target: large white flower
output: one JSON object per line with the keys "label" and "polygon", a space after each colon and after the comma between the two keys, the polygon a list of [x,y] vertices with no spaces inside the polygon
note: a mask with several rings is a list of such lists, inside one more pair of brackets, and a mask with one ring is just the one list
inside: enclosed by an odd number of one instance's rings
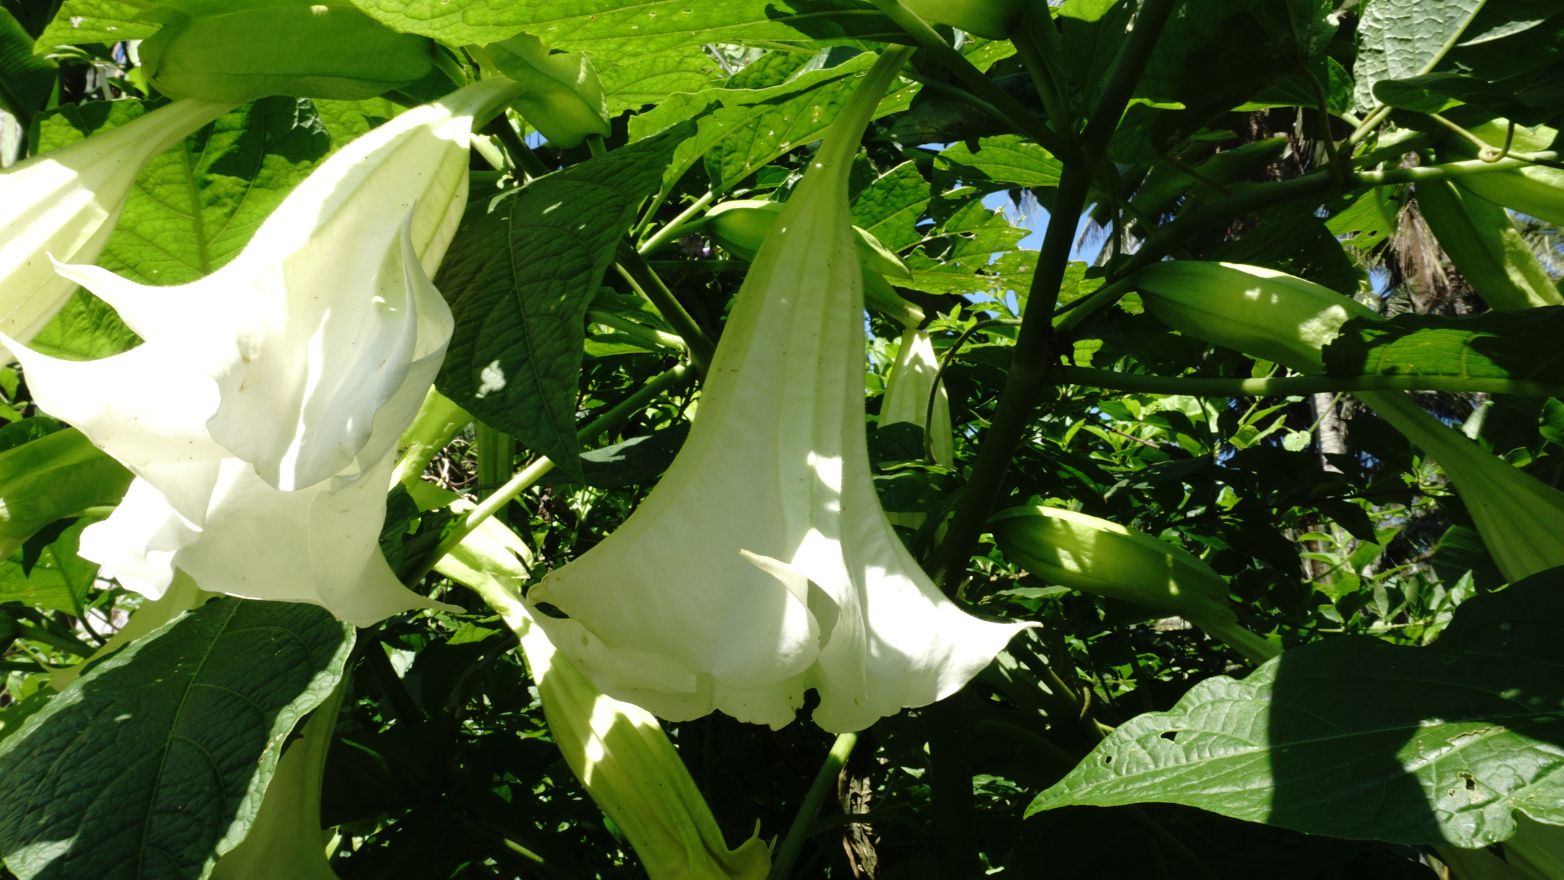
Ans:
{"label": "large white flower", "polygon": [[289,194],[234,260],[204,279],[178,287],[145,287],[95,267],[59,266],[59,272],[107,301],[145,342],[124,354],[89,362],[62,361],[16,347],[31,388],[43,409],[73,424],[138,476],[112,517],[83,531],[81,551],[128,587],[156,599],[179,568],[208,591],[253,598],[314,602],[361,626],[427,601],[401,586],[377,548],[395,444],[433,381],[453,328],[449,309],[428,278],[443,255],[465,206],[468,144],[473,116],[509,95],[511,84],[487,80],[433,103],[412,109],[341,149]]}
{"label": "large white flower", "polygon": [[712,362],[695,423],[681,453],[644,503],[604,542],[545,578],[528,598],[561,609],[569,618],[537,615],[553,642],[610,696],[639,704],[666,718],[680,721],[720,710],[742,720],[780,727],[792,721],[808,687],[820,693],[813,720],[830,731],[858,730],[902,708],[926,705],[958,690],[1002,648],[1020,626],[987,622],[967,614],[942,595],[901,544],[880,506],[871,482],[865,435],[862,279],[846,198],[849,166],[871,112],[897,69],[881,59],[837,122],[749,271]]}
{"label": "large white flower", "polygon": [[[77,287],[74,281],[56,274],[50,259],[91,262],[98,257],[143,163],[225,112],[232,105],[182,99],[101,134],[97,134],[52,153],[34,157],[0,172],[0,319],[0,333],[24,342],[31,339],[54,315]],[[0,364],[9,359],[0,349]]]}

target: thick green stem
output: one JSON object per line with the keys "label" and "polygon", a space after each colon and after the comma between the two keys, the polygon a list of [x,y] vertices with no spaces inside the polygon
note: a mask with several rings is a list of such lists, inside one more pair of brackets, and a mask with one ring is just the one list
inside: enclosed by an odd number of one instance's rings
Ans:
{"label": "thick green stem", "polygon": [[783,880],[790,877],[804,841],[808,838],[811,827],[827,797],[834,791],[841,772],[857,743],[858,733],[844,733],[837,736],[809,788],[784,838],[777,848],[768,880]]}
{"label": "thick green stem", "polygon": [[943,589],[954,595],[986,519],[1002,489],[1007,468],[1024,435],[1043,392],[1052,346],[1052,319],[1074,238],[1076,218],[1083,212],[1093,166],[1114,131],[1160,33],[1178,0],[1147,0],[1136,19],[1135,29],[1119,56],[1104,93],[1083,134],[1083,157],[1078,161],[1066,161],[1051,209],[1051,217],[1034,273],[1010,367],[993,419],[936,558]]}
{"label": "thick green stem", "polygon": [[644,256],[626,243],[622,243],[617,252],[616,270],[634,290],[653,304],[688,346],[692,363],[704,375],[716,346],[689,312],[646,261]]}
{"label": "thick green stem", "polygon": [[682,351],[687,351],[688,347],[683,338],[630,320],[614,313],[597,310],[589,310],[587,316],[592,322],[606,326],[654,346]]}
{"label": "thick green stem", "polygon": [[643,255],[655,252],[672,240],[697,216],[701,214],[717,197],[717,192],[709,190],[687,207],[671,221],[645,240],[637,247],[637,251]]}
{"label": "thick green stem", "polygon": [[1082,211],[1091,179],[1082,165],[1066,165],[1054,203],[1054,209],[1037,262],[1007,376],[994,415],[935,561],[946,594],[954,594],[987,516],[1002,488],[1003,478],[1043,393],[1051,346],[1052,317],[1074,237],[1074,220]]}

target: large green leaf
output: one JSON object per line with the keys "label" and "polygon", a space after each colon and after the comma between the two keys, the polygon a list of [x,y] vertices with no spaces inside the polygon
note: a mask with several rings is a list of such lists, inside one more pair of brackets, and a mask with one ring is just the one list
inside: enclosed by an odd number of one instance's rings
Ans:
{"label": "large green leaf", "polygon": [[935,159],[935,168],[944,175],[987,192],[1015,188],[1053,187],[1058,185],[1061,163],[1040,146],[1013,134],[979,139],[976,151],[964,143],[953,144],[941,152]]}
{"label": "large green leaf", "polygon": [[[873,63],[874,55],[865,53],[829,69],[806,72],[782,84],[761,89],[743,90],[708,89],[691,95],[678,95],[633,121],[629,130],[632,137],[657,132],[667,125],[694,117],[697,121],[696,133],[678,147],[665,171],[663,189],[667,193],[703,157],[711,188],[721,194],[781,155],[819,139],[855,90],[860,76]],[[890,92],[877,107],[877,117],[907,108],[917,87],[907,84]]]}
{"label": "large green leaf", "polygon": [[135,20],[139,14],[154,5],[146,0],[64,0],[58,11],[36,42],[34,52],[44,54],[63,46],[114,42],[143,39],[155,33],[159,27],[158,23]]}
{"label": "large green leaf", "polygon": [[238,254],[267,215],[331,150],[332,142],[310,104],[293,98],[267,98],[226,114],[178,147],[150,160],[145,166],[98,263],[133,280],[151,284],[179,284],[200,278]]}
{"label": "large green leaf", "polygon": [[1564,824],[1564,645],[1557,636],[1564,623],[1564,569],[1556,569],[1461,605],[1445,634],[1430,648],[1399,647],[1365,637],[1337,637],[1291,650],[1239,681],[1222,676],[1199,683],[1169,711],[1143,714],[1120,726],[1064,779],[1037,797],[1027,813],[1071,805],[1108,806],[1151,801],[1177,803],[1315,834],[1416,844],[1446,842],[1469,849],[1502,841],[1514,833],[1517,813],[1548,824]]}
{"label": "large green leaf", "polygon": [[1366,4],[1357,32],[1358,53],[1354,68],[1355,82],[1354,100],[1359,110],[1367,110],[1377,105],[1373,87],[1382,80],[1402,79],[1429,73],[1456,43],[1483,7],[1485,0],[1372,0]]}
{"label": "large green leaf", "polygon": [[1494,312],[1471,316],[1434,316],[1406,314],[1385,321],[1356,319],[1345,324],[1337,338],[1324,349],[1326,370],[1329,375],[1348,376],[1374,375],[1393,376],[1448,377],[1490,381],[1493,391],[1556,394],[1564,393],[1564,352],[1557,343],[1564,331],[1564,305],[1513,312]]}
{"label": "large green leaf", "polygon": [[575,419],[586,311],[640,202],[657,190],[673,148],[689,134],[689,126],[680,127],[541,178],[492,202],[488,211],[469,211],[443,263],[436,284],[450,300],[457,325],[438,382],[440,390],[476,417],[546,455],[572,475],[581,477]]}
{"label": "large green leaf", "polygon": [[499,0],[353,0],[358,6],[395,29],[426,35],[453,45],[496,42],[525,30],[550,46],[589,54],[614,110],[655,102],[674,92],[697,90],[722,78],[722,68],[702,46],[708,43],[801,43],[813,37],[835,42],[880,38],[895,31],[868,3],[851,0],[725,0],[719,3],[694,3],[681,0],[574,0],[546,3],[517,3]]}
{"label": "large green leaf", "polygon": [[300,717],[321,702],[340,679],[353,641],[353,630],[315,606],[222,599],[190,613],[121,651],[81,677],[0,744],[0,849],[7,867],[21,878],[202,878],[216,857],[240,842],[255,814],[286,737]]}

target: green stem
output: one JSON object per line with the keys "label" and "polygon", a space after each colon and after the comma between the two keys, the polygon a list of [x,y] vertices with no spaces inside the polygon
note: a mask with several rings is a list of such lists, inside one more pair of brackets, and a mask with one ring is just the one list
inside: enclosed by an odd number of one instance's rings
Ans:
{"label": "green stem", "polygon": [[702,213],[716,200],[718,194],[714,191],[709,190],[698,198],[667,224],[646,239],[637,247],[637,251],[643,255],[649,254],[658,250],[676,237],[693,218]]}
{"label": "green stem", "polygon": [[621,243],[616,253],[615,269],[634,290],[653,304],[688,346],[691,359],[697,369],[704,374],[716,346],[689,312],[646,261],[645,257],[627,243]]}
{"label": "green stem", "polygon": [[526,143],[505,115],[501,114],[497,116],[484,127],[483,132],[498,137],[519,171],[529,180],[549,174],[550,170]]}
{"label": "green stem", "polygon": [[809,788],[784,838],[777,848],[767,880],[783,880],[790,877],[803,844],[809,835],[810,828],[826,799],[834,790],[841,772],[857,743],[858,733],[844,733],[837,736]]}
{"label": "green stem", "polygon": [[1147,0],[1119,57],[1102,96],[1083,133],[1080,161],[1066,161],[1051,209],[1051,217],[1033,276],[1009,370],[989,429],[936,558],[943,589],[948,594],[955,594],[987,517],[1002,490],[1004,476],[1045,389],[1045,373],[1051,355],[1052,319],[1073,242],[1076,218],[1081,215],[1090,185],[1090,171],[1116,126],[1166,22],[1178,0]]}
{"label": "green stem", "polygon": [[1092,368],[1060,366],[1049,371],[1049,378],[1060,384],[1075,384],[1117,390],[1158,394],[1228,397],[1255,396],[1290,396],[1320,393],[1376,391],[1440,391],[1456,393],[1508,393],[1544,396],[1564,395],[1564,384],[1497,377],[1390,375],[1370,375],[1351,377],[1320,376],[1316,375],[1254,378],[1178,377],[1128,373]]}
{"label": "green stem", "polygon": [[[445,536],[432,554],[405,579],[406,583],[415,584],[432,570],[434,566],[457,546],[483,522],[532,486],[556,466],[548,457],[540,456],[483,499],[456,525]],[[579,441],[589,442],[601,434],[618,426],[658,395],[679,385],[691,375],[682,364],[660,375],[583,427],[578,434]]]}
{"label": "green stem", "polygon": [[1090,180],[1082,165],[1066,164],[1030,288],[1006,380],[987,433],[955,509],[945,538],[935,554],[936,572],[947,595],[954,595],[988,514],[1002,489],[1004,475],[1031,421],[1034,408],[1042,396],[1051,347],[1052,317],[1074,237],[1074,219],[1082,212]]}
{"label": "green stem", "polygon": [[689,350],[686,342],[679,336],[634,322],[614,313],[597,310],[589,310],[586,315],[592,322],[612,328],[654,346],[682,351]]}

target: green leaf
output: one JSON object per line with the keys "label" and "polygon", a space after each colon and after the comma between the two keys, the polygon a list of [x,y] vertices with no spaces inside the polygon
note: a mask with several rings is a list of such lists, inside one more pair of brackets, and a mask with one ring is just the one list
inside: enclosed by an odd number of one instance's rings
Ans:
{"label": "green leaf", "polygon": [[203,877],[218,855],[238,844],[250,826],[287,735],[301,716],[321,702],[340,679],[353,642],[353,630],[315,606],[220,599],[182,617],[94,667],[0,744],[0,850],[7,866],[22,880],[65,878]]}
{"label": "green leaf", "polygon": [[[331,150],[334,144],[310,102],[278,97],[261,100],[232,111],[178,146],[151,159],[143,168],[97,264],[138,282],[159,285],[181,284],[201,278],[237,255],[269,213]],[[32,342],[45,353],[78,358],[100,357],[126,350],[137,341],[111,308],[80,290]],[[124,101],[51,116],[40,136],[40,148],[56,149],[70,141],[127,121],[132,114],[114,107]],[[348,116],[341,121],[345,132],[355,130]]]}
{"label": "green leaf", "polygon": [[154,158],[145,166],[98,263],[137,282],[162,285],[184,283],[204,276],[236,256],[269,213],[331,151],[332,143],[310,104],[293,98],[266,98],[229,113],[173,150]]}
{"label": "green leaf", "polygon": [[1359,271],[1325,223],[1308,210],[1277,209],[1266,213],[1255,227],[1239,238],[1222,243],[1211,251],[1208,258],[1237,263],[1267,266],[1314,282],[1338,291],[1355,291],[1359,285]]}
{"label": "green leaf", "polygon": [[1343,326],[1341,333],[1323,351],[1328,375],[1435,376],[1493,380],[1493,391],[1557,394],[1564,392],[1564,353],[1556,343],[1564,329],[1564,305],[1513,312],[1493,312],[1470,316],[1403,315],[1387,320],[1354,319]]}
{"label": "green leaf", "polygon": [[53,62],[34,56],[32,52],[33,40],[9,10],[0,9],[0,107],[18,117],[25,127],[35,113],[48,98],[54,82],[56,68]]}
{"label": "green leaf", "polygon": [[[876,56],[866,53],[830,70],[817,88],[805,89],[780,100],[761,102],[742,107],[724,108],[702,120],[696,137],[690,140],[684,149],[692,149],[705,156],[705,166],[712,188],[720,192],[731,188],[778,157],[821,138],[858,87],[858,74],[869,67]],[[906,109],[918,87],[908,83],[890,90],[875,110],[875,118]],[[816,81],[806,76],[793,81],[806,86]]]}
{"label": "green leaf", "polygon": [[1556,398],[1549,398],[1543,405],[1539,418],[1539,431],[1542,437],[1552,443],[1564,445],[1564,403]]}
{"label": "green leaf", "polygon": [[1035,257],[1035,252],[1018,250],[1017,245],[1027,234],[1027,230],[1012,226],[1003,211],[985,207],[970,188],[956,193],[948,193],[930,207],[932,211],[949,212],[924,241],[919,249],[907,255],[905,261],[912,273],[911,279],[895,279],[899,286],[934,293],[982,293],[1008,289],[1023,291],[1028,288]]}
{"label": "green leaf", "polygon": [[30,560],[26,549],[20,549],[0,561],[0,604],[15,602],[37,609],[45,609],[80,616],[100,566],[79,557],[77,551],[81,531],[91,522],[83,519],[70,525]]}
{"label": "green leaf", "polygon": [[44,54],[65,46],[105,43],[144,39],[157,31],[161,25],[154,22],[135,20],[139,14],[154,5],[146,0],[64,0],[58,12],[37,40],[34,49],[36,54]]}
{"label": "green leaf", "polygon": [[1062,167],[1060,162],[1040,146],[1016,135],[1002,135],[980,139],[975,152],[964,143],[955,144],[940,152],[934,162],[938,172],[987,192],[1017,187],[1028,188],[1057,186]]}
{"label": "green leaf", "polygon": [[896,166],[878,177],[853,198],[851,208],[854,224],[867,231],[893,252],[899,252],[919,242],[923,236],[917,228],[918,221],[923,217],[932,196],[932,188],[913,162],[907,161]]}
{"label": "green leaf", "polygon": [[610,111],[655,102],[673,92],[698,90],[724,78],[724,72],[702,45],[710,43],[801,43],[813,38],[836,42],[870,40],[896,32],[886,19],[865,4],[842,0],[730,0],[719,3],[694,3],[687,0],[580,0],[562,3],[516,3],[499,0],[353,0],[361,9],[396,29],[429,36],[454,46],[493,43],[523,31],[538,37],[547,46],[588,54],[610,99]]}
{"label": "green leaf", "polygon": [[584,333],[584,316],[640,201],[656,191],[673,148],[690,133],[686,125],[541,178],[495,200],[486,211],[469,211],[441,267],[436,283],[450,301],[457,325],[437,384],[441,391],[478,418],[550,458],[572,476],[581,477],[575,418]]}
{"label": "green leaf", "polygon": [[1382,80],[1403,79],[1428,73],[1456,43],[1483,6],[1485,0],[1374,0],[1366,4],[1357,32],[1358,53],[1354,69],[1356,81],[1354,97],[1358,111],[1368,111],[1376,105],[1375,86]]}
{"label": "green leaf", "polygon": [[[87,508],[117,504],[130,483],[131,473],[74,429],[56,431],[13,446],[0,445],[0,554],[8,554],[35,533],[60,519],[81,515]],[[0,438],[20,429],[31,432],[32,426],[26,420],[0,428]]]}
{"label": "green leaf", "polygon": [[1062,780],[1035,799],[1027,814],[1068,805],[1107,806],[1150,801],[1176,803],[1314,834],[1415,844],[1447,842],[1468,849],[1503,841],[1514,833],[1516,813],[1550,824],[1564,823],[1564,655],[1557,633],[1564,624],[1564,569],[1555,569],[1462,605],[1438,642],[1427,648],[1400,647],[1363,637],[1337,637],[1291,650],[1239,681],[1221,676],[1201,682],[1168,712],[1146,713],[1122,725]]}

